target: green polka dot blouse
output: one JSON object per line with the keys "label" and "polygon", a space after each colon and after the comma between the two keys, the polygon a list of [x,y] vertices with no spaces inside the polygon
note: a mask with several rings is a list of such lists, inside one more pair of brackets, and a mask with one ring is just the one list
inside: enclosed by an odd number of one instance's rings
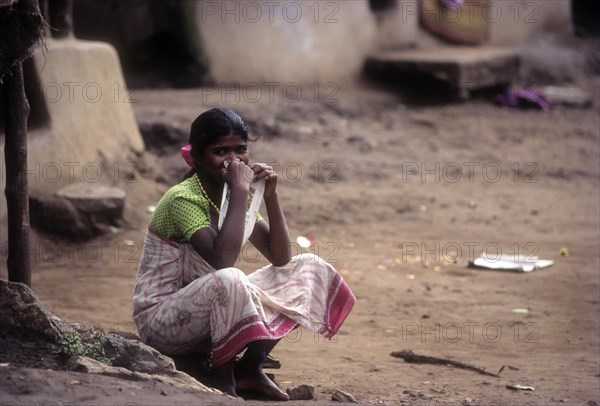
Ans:
{"label": "green polka dot blouse", "polygon": [[[202,193],[194,177],[190,177],[169,189],[159,201],[151,219],[150,226],[157,234],[171,240],[183,243],[189,242],[190,238],[197,230],[211,226],[209,210],[209,203]],[[257,221],[263,220],[259,213]]]}

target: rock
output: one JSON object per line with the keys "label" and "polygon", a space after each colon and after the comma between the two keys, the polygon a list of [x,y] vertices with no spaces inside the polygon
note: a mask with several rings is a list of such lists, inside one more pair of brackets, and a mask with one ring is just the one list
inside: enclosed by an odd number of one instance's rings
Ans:
{"label": "rock", "polygon": [[148,150],[155,153],[164,154],[175,151],[188,141],[188,132],[180,127],[178,123],[174,123],[171,125],[160,122],[154,123],[140,123],[140,131]]}
{"label": "rock", "polygon": [[8,329],[26,330],[52,340],[58,340],[61,335],[58,325],[51,313],[45,310],[43,305],[40,300],[32,290],[26,285],[21,283],[0,281],[0,324],[2,332]]}
{"label": "rock", "polygon": [[85,241],[107,232],[111,226],[118,226],[121,219],[124,207],[125,193],[122,189],[91,183],[76,183],[59,190],[55,196],[37,195],[30,196],[29,200],[30,208],[30,220],[32,225],[44,232],[63,237],[76,242]]}
{"label": "rock", "polygon": [[98,215],[102,215],[106,213],[107,216],[121,217],[124,205],[126,194],[123,190],[118,188],[90,182],[81,182],[68,185],[57,192],[57,196],[61,197],[69,201],[78,211]]}
{"label": "rock", "polygon": [[[49,364],[43,358],[60,359],[60,369],[66,367],[71,370],[91,374],[99,374],[134,381],[151,381],[165,383],[182,389],[221,394],[218,390],[207,387],[187,374],[176,370],[172,359],[139,341],[113,333],[107,334],[96,328],[78,323],[69,323],[61,320],[44,309],[43,304],[31,289],[22,283],[0,281],[0,328],[4,336],[5,342],[10,342],[9,338],[20,340],[23,334],[27,335],[28,343],[10,349],[15,352],[10,359],[15,361],[17,367],[26,363],[28,367],[39,368],[47,368]],[[77,334],[83,344],[91,337],[98,342],[103,342],[107,363],[112,359],[113,366],[99,360],[75,354],[69,357],[65,365],[65,354],[55,350],[62,347],[64,338]],[[43,357],[32,357],[32,347],[47,349]]]}
{"label": "rock", "polygon": [[358,403],[354,397],[350,394],[346,392],[336,389],[332,394],[332,400],[335,401],[351,403]]}
{"label": "rock", "polygon": [[111,366],[92,358],[81,356],[75,356],[70,359],[67,364],[68,369],[73,371],[91,374],[100,374],[112,376],[117,376],[121,375],[122,377],[126,376],[131,380],[144,380],[142,375],[136,375],[135,371],[130,371],[125,368]]}
{"label": "rock", "polygon": [[421,398],[425,397],[424,396],[421,392],[415,391],[408,389],[407,389],[403,391],[403,394],[407,395],[414,399]]}
{"label": "rock", "polygon": [[99,361],[86,357],[74,357],[69,362],[68,366],[70,370],[91,374],[96,374],[114,377],[132,381],[154,381],[169,384],[179,388],[195,390],[203,392],[222,393],[216,389],[207,387],[188,375],[182,372],[176,371],[171,374],[167,375],[150,374],[141,372],[131,371],[122,367],[109,366]]}
{"label": "rock", "polygon": [[175,373],[176,371],[174,361],[153,348],[145,344],[140,341],[129,339],[113,333],[106,334],[105,352],[108,357],[114,357],[113,366],[122,367],[132,371],[154,374]]}
{"label": "rock", "polygon": [[374,143],[371,141],[361,136],[354,135],[347,138],[346,141],[351,144],[356,146],[360,152],[367,153],[372,151],[374,147]]}
{"label": "rock", "polygon": [[590,107],[592,104],[592,95],[575,86],[547,86],[540,89],[541,93],[545,96],[548,102],[552,105],[563,105],[571,107],[584,108]]}
{"label": "rock", "polygon": [[300,385],[292,387],[289,387],[285,390],[289,397],[289,400],[314,400],[314,395],[315,387],[311,385],[302,384],[304,385]]}
{"label": "rock", "polygon": [[76,183],[59,190],[55,196],[47,196],[43,195],[31,196],[29,200],[31,224],[42,231],[63,237],[73,241],[85,241],[107,232],[111,227],[118,226],[123,213],[126,192],[118,188],[92,183]]}
{"label": "rock", "polygon": [[94,224],[88,216],[81,213],[67,200],[53,196],[35,196],[31,195],[29,199],[29,203],[30,221],[33,227],[47,233],[61,236],[73,241],[84,241],[93,238],[99,234],[97,229]]}
{"label": "rock", "polygon": [[89,338],[96,336],[96,339],[100,338],[103,343],[103,348],[105,357],[111,360],[111,365],[115,367],[122,367],[131,371],[152,374],[172,374],[176,372],[174,360],[142,342],[137,335],[126,331],[112,332],[106,333],[99,328],[78,323],[59,321],[59,327],[62,334],[75,334],[81,337],[84,342]]}

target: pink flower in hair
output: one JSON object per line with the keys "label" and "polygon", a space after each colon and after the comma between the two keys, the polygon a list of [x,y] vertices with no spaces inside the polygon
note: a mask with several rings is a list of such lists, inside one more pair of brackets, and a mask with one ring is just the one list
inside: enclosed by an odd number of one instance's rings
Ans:
{"label": "pink flower in hair", "polygon": [[188,144],[181,148],[181,154],[183,158],[188,165],[193,168],[195,167],[195,163],[192,157],[191,152],[191,146],[192,145]]}

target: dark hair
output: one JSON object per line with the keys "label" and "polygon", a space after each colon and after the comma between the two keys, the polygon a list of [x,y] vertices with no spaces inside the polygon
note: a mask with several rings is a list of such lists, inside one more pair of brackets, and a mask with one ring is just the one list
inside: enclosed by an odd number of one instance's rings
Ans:
{"label": "dark hair", "polygon": [[244,141],[248,141],[249,135],[249,131],[244,121],[237,113],[230,109],[224,108],[214,108],[199,115],[192,124],[189,139],[189,143],[192,149],[192,157],[196,158],[200,156],[208,146],[214,143],[221,137],[233,134],[241,136]]}

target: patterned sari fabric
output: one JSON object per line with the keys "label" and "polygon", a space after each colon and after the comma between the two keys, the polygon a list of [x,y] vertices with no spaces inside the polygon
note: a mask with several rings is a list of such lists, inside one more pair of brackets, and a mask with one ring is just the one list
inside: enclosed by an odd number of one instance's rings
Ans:
{"label": "patterned sari fabric", "polygon": [[[218,367],[242,351],[250,342],[263,339],[278,340],[298,326],[318,332],[328,339],[336,334],[355,303],[355,297],[341,277],[330,264],[313,254],[296,255],[289,264],[280,267],[269,265],[248,275],[236,268],[213,269],[189,244],[178,244],[162,238],[149,229],[146,236],[143,253],[139,265],[134,296],[134,319],[143,341],[168,355],[175,355],[212,350],[213,366]],[[207,342],[211,343],[210,349],[204,346]]]}

